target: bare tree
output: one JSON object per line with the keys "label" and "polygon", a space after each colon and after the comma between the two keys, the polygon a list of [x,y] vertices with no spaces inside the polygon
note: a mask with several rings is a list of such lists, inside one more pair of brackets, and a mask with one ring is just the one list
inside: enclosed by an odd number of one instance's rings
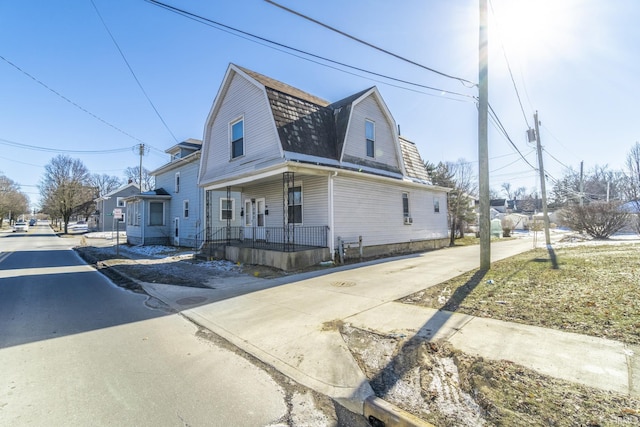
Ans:
{"label": "bare tree", "polygon": [[637,141],[627,155],[626,161],[625,182],[625,190],[624,190],[626,198],[634,207],[635,219],[633,222],[634,229],[640,234],[640,143]]}
{"label": "bare tree", "polygon": [[3,218],[8,217],[10,224],[12,220],[25,213],[29,210],[29,198],[20,190],[20,186],[15,182],[4,175],[0,175],[0,226],[2,226]]}
{"label": "bare tree", "polygon": [[453,246],[456,237],[464,237],[464,231],[466,224],[475,220],[475,213],[473,203],[477,189],[471,164],[460,158],[457,162],[448,162],[444,163],[440,162],[436,167],[432,177],[433,183],[440,186],[452,188],[447,197],[447,203],[450,227],[451,231],[450,236],[450,245]]}
{"label": "bare tree", "polygon": [[148,191],[155,187],[155,177],[149,174],[149,172],[146,168],[142,167],[142,184],[140,181],[140,166],[134,167],[129,167],[125,169],[124,173],[128,181],[138,185],[141,192]]}
{"label": "bare tree", "polygon": [[39,185],[40,194],[43,201],[43,210],[54,217],[58,216],[62,218],[64,223],[64,232],[68,233],[68,223],[72,215],[77,212],[80,207],[88,201],[92,201],[94,193],[88,189],[91,189],[89,182],[89,172],[83,163],[78,159],[73,159],[64,155],[59,155],[50,161],[45,167],[45,173]]}
{"label": "bare tree", "polygon": [[119,188],[123,183],[121,179],[115,176],[111,176],[106,174],[99,174],[95,173],[90,176],[90,185],[95,188],[96,198],[103,196]]}

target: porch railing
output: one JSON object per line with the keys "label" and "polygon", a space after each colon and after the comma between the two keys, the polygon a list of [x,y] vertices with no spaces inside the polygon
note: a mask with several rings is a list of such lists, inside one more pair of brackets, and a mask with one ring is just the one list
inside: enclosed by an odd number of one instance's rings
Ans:
{"label": "porch railing", "polygon": [[215,243],[241,246],[255,248],[275,250],[283,252],[292,252],[306,248],[322,248],[327,247],[328,226],[295,226],[295,231],[293,232],[285,227],[254,227],[232,226],[230,227],[221,227],[211,228],[207,239],[208,243]]}

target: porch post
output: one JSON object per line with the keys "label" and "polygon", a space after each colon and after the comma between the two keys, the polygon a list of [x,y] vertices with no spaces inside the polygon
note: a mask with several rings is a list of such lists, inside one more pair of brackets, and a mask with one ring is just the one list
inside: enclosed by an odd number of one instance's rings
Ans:
{"label": "porch post", "polygon": [[[231,214],[227,214],[226,223],[226,245],[230,247],[231,235],[231,218],[233,214],[233,211]],[[229,212],[228,211],[231,197],[231,187],[227,185],[226,190],[226,199],[225,204],[226,202],[225,211]]]}
{"label": "porch post", "polygon": [[289,221],[288,209],[289,205],[289,190],[295,187],[295,177],[294,172],[283,172],[283,231],[284,235],[283,250],[288,252],[289,251],[295,251],[295,225]]}

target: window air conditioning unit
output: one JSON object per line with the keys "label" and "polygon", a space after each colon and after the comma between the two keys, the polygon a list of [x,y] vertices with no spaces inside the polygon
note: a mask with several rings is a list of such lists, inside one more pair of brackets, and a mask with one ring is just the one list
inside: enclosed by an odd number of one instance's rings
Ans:
{"label": "window air conditioning unit", "polygon": [[411,217],[405,217],[404,220],[404,224],[412,224],[413,220]]}

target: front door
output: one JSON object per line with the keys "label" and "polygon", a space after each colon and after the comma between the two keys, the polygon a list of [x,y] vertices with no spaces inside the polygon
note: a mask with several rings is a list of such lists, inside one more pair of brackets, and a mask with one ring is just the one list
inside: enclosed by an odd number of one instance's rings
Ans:
{"label": "front door", "polygon": [[179,217],[175,217],[174,220],[173,241],[173,245],[175,246],[179,246],[180,244],[179,233],[179,229],[180,221]]}
{"label": "front door", "polygon": [[265,241],[266,237],[265,235],[266,219],[266,203],[265,198],[258,198],[256,199],[245,199],[244,204],[244,219],[245,233],[244,231],[245,238]]}
{"label": "front door", "polygon": [[261,199],[256,199],[255,217],[256,233],[255,240],[266,240],[265,230],[266,224],[266,215],[265,217],[266,209],[266,203],[264,198],[259,198]]}

